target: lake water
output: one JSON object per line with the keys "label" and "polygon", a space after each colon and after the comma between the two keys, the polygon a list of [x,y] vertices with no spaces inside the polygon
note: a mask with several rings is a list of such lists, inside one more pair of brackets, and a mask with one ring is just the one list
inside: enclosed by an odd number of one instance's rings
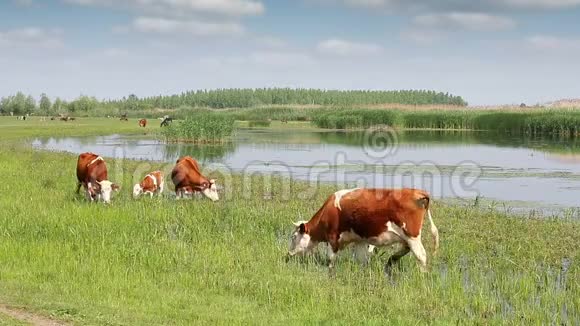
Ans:
{"label": "lake water", "polygon": [[265,129],[239,129],[232,143],[221,145],[168,144],[146,136],[130,135],[114,135],[99,137],[42,138],[32,141],[35,148],[76,153],[91,151],[106,157],[117,157],[174,163],[179,156],[190,155],[199,160],[204,169],[218,169],[238,173],[271,173],[303,180],[333,182],[345,187],[359,186],[378,187],[415,187],[429,190],[436,198],[459,198],[471,202],[478,196],[488,200],[508,201],[510,206],[546,209],[580,207],[580,142],[568,139],[535,139],[478,132],[409,131],[396,133],[391,131],[355,132],[338,132],[293,130],[273,131]]}

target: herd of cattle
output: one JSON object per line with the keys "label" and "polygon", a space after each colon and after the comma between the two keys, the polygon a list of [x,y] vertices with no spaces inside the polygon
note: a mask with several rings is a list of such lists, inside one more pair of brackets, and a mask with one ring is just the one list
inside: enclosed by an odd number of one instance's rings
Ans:
{"label": "herd of cattle", "polygon": [[[333,269],[337,252],[354,242],[356,255],[366,261],[376,246],[389,246],[397,243],[401,244],[400,249],[389,258],[384,268],[388,272],[396,262],[410,252],[415,256],[422,271],[426,271],[427,255],[421,240],[421,232],[425,215],[428,219],[434,243],[434,249],[437,250],[439,243],[438,231],[433,221],[430,210],[430,197],[427,192],[416,189],[377,189],[356,188],[337,191],[331,195],[309,221],[301,221],[294,223],[295,228],[290,239],[290,246],[287,257],[307,254],[320,243],[328,243],[329,269]],[[112,193],[119,190],[118,186],[109,180],[105,160],[99,155],[87,152],[79,155],[77,163],[77,194],[83,186],[88,200],[110,203]],[[219,197],[215,181],[202,175],[197,161],[189,156],[178,159],[171,173],[171,179],[174,185],[177,198],[183,198],[199,193],[213,201],[218,201]],[[153,171],[145,176],[142,181],[133,187],[133,196],[137,197],[143,194],[160,195],[164,192],[164,174],[160,171]]]}

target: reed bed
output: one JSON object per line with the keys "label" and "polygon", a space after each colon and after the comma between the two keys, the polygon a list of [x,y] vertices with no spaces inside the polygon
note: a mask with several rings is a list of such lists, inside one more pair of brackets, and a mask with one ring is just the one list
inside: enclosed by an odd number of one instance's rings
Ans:
{"label": "reed bed", "polygon": [[162,129],[161,133],[168,142],[182,142],[205,143],[222,143],[228,140],[233,133],[235,128],[235,120],[233,116],[219,114],[209,111],[199,111],[185,117],[185,119],[178,121],[167,127]]}
{"label": "reed bed", "polygon": [[337,129],[356,129],[367,128],[378,125],[386,125],[399,128],[448,129],[482,130],[504,132],[512,134],[556,134],[577,137],[580,133],[580,111],[568,110],[549,110],[545,109],[537,110],[505,111],[459,110],[454,111],[446,110],[380,110],[358,109],[340,109],[338,110],[322,110],[313,115],[313,122],[318,128]]}

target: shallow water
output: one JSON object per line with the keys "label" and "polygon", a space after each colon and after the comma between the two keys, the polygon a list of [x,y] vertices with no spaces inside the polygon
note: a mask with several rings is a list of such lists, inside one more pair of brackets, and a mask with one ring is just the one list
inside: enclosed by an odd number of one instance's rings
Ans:
{"label": "shallow water", "polygon": [[89,151],[105,156],[160,161],[170,164],[182,155],[190,155],[200,161],[205,168],[250,173],[272,173],[304,180],[334,182],[346,187],[359,186],[392,187],[416,187],[428,190],[436,197],[465,199],[469,203],[478,196],[491,200],[508,201],[520,206],[551,209],[580,206],[580,144],[571,139],[535,139],[475,132],[454,132],[410,131],[401,133],[387,132],[339,132],[294,130],[276,131],[256,129],[240,129],[231,144],[221,145],[166,144],[161,141],[143,136],[123,136],[44,138],[34,140],[33,146],[37,148],[78,153]]}

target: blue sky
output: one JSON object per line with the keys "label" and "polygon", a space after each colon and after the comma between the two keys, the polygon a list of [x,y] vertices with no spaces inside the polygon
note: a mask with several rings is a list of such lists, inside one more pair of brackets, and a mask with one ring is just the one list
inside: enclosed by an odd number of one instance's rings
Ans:
{"label": "blue sky", "polygon": [[23,91],[37,96],[44,92],[50,96],[71,99],[83,94],[106,98],[118,98],[132,93],[142,96],[177,93],[188,89],[239,87],[305,87],[343,89],[433,89],[461,95],[473,105],[535,103],[580,96],[580,0],[406,0],[2,0],[0,6],[0,97]]}

